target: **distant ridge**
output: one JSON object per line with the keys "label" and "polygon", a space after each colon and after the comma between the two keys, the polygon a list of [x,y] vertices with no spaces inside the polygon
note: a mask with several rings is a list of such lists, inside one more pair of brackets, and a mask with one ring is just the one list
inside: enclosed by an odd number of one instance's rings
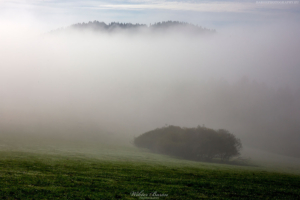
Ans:
{"label": "distant ridge", "polygon": [[91,22],[91,21],[87,23],[80,23],[74,24],[66,28],[62,28],[54,31],[51,31],[51,33],[60,31],[69,30],[77,30],[81,31],[88,30],[99,32],[103,32],[112,33],[123,31],[130,32],[144,31],[145,32],[147,31],[156,33],[168,32],[168,31],[184,33],[197,34],[212,34],[216,32],[215,30],[211,29],[207,29],[200,26],[194,25],[189,23],[176,21],[167,21],[159,22],[152,24],[151,23],[148,27],[146,24],[139,24],[112,22],[108,24],[107,24],[103,22],[95,21]]}

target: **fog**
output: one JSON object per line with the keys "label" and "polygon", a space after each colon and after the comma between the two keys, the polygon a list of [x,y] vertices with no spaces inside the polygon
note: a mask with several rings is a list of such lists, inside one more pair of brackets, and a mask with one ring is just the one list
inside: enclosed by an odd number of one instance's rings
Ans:
{"label": "fog", "polygon": [[298,142],[300,138],[300,78],[300,56],[299,26],[293,23],[246,27],[234,27],[218,30],[216,34],[209,36],[190,37],[189,35],[172,33],[151,35],[142,33],[132,34],[115,33],[113,34],[69,31],[57,34],[41,33],[37,27],[27,27],[5,22],[1,28],[0,49],[0,125],[2,134],[29,134],[83,138],[94,138],[103,135],[116,135],[125,137],[129,140],[149,130],[168,125],[191,127],[199,125],[216,129],[225,128],[241,139],[243,144],[250,147],[262,149],[282,154],[300,157]]}

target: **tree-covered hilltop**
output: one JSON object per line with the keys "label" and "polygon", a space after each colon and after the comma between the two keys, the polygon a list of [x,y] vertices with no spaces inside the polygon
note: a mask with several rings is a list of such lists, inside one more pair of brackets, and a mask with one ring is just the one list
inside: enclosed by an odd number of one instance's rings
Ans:
{"label": "tree-covered hilltop", "polygon": [[112,22],[108,24],[107,24],[103,22],[95,21],[91,22],[91,21],[87,23],[79,23],[71,25],[69,28],[78,29],[82,29],[82,30],[86,29],[90,29],[96,31],[112,31],[120,29],[126,30],[127,29],[134,29],[143,27],[147,27],[147,25],[143,24],[122,23],[116,22]]}
{"label": "tree-covered hilltop", "polygon": [[56,31],[69,30],[89,30],[99,32],[105,32],[110,33],[122,31],[130,31],[134,32],[139,30],[153,32],[151,33],[167,31],[182,32],[196,34],[210,34],[215,33],[215,30],[212,30],[204,28],[203,27],[184,22],[174,21],[167,21],[159,22],[152,24],[149,25],[136,23],[137,24],[127,23],[112,22],[108,24],[107,24],[103,22],[95,21],[91,21],[87,23],[84,23],[86,22],[74,24],[70,26],[65,29],[60,29]]}
{"label": "tree-covered hilltop", "polygon": [[165,21],[161,22],[155,23],[149,26],[150,29],[155,30],[163,30],[174,29],[178,29],[195,32],[196,33],[214,33],[215,31],[216,30],[212,30],[204,28],[200,26],[194,25],[190,23],[185,22],[173,21]]}

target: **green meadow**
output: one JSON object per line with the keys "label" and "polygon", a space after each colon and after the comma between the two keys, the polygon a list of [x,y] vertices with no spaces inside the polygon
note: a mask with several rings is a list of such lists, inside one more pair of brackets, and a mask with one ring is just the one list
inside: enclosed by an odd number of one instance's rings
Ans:
{"label": "green meadow", "polygon": [[231,165],[223,163],[210,163],[189,161],[151,153],[146,150],[136,148],[129,144],[125,145],[98,141],[86,141],[62,139],[58,140],[49,139],[45,140],[18,138],[12,139],[2,138],[0,145],[0,199],[177,199],[300,199],[300,160],[261,152],[251,149],[244,153],[243,162],[237,161],[241,165]]}

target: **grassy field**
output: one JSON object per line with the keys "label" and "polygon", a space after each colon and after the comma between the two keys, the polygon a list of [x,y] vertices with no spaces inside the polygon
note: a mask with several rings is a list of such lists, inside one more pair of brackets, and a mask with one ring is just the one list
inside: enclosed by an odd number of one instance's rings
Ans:
{"label": "grassy field", "polygon": [[144,150],[137,149],[129,145],[125,146],[103,144],[99,143],[62,141],[50,142],[38,142],[34,141],[30,144],[23,141],[17,144],[4,139],[0,146],[0,199],[177,199],[287,199],[300,199],[300,170],[294,165],[290,165],[294,169],[289,172],[288,165],[274,168],[275,164],[265,165],[260,161],[256,162],[252,159],[250,166],[243,166],[220,164],[186,161],[150,153]]}

